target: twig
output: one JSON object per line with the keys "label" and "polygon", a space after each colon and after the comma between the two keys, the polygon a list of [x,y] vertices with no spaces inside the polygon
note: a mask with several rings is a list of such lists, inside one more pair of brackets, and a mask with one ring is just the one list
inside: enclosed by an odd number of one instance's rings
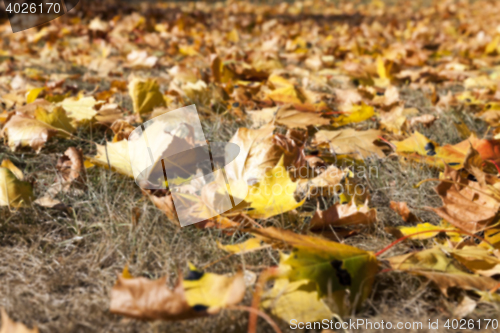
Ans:
{"label": "twig", "polygon": [[382,249],[376,253],[375,252],[375,256],[379,256],[385,252],[399,243],[413,236],[421,234],[429,233],[450,232],[458,233],[467,235],[478,239],[484,242],[494,248],[494,247],[490,242],[479,236],[465,231],[453,229],[435,229],[433,230],[427,230],[407,235],[398,239]]}
{"label": "twig", "polygon": [[235,310],[247,311],[253,314],[258,315],[268,322],[269,325],[273,328],[276,333],[282,333],[282,332],[276,323],[267,314],[260,310],[256,309],[252,307],[244,306],[238,305],[240,306],[231,306],[226,309]]}

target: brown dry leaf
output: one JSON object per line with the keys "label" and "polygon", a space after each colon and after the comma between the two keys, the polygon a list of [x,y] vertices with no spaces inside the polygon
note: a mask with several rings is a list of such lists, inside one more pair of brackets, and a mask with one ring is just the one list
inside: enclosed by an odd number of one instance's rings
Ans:
{"label": "brown dry leaf", "polygon": [[172,196],[168,191],[164,190],[148,191],[150,190],[143,190],[143,193],[145,193],[157,208],[166,214],[170,221],[174,222],[180,226],[175,208],[173,201]]}
{"label": "brown dry leaf", "polygon": [[321,114],[312,112],[302,112],[295,109],[291,106],[283,106],[278,109],[276,116],[276,123],[283,125],[289,128],[301,128],[305,129],[309,126],[318,126],[327,125],[331,122],[327,119],[322,117]]}
{"label": "brown dry leaf", "polygon": [[376,209],[370,208],[366,204],[358,207],[353,200],[350,204],[336,204],[323,211],[319,210],[319,202],[318,207],[310,223],[311,230],[329,229],[329,226],[336,227],[340,227],[358,225],[368,225],[375,223],[377,215]]}
{"label": "brown dry leaf", "polygon": [[407,126],[407,117],[417,115],[419,111],[415,108],[404,108],[401,106],[397,105],[387,112],[380,112],[380,123],[382,128],[386,130],[395,134],[402,134]]}
{"label": "brown dry leaf", "polygon": [[113,142],[117,142],[119,141],[128,139],[130,133],[136,128],[133,126],[127,121],[120,119],[119,119],[112,123],[111,127],[110,127],[113,132],[115,135],[113,138]]}
{"label": "brown dry leaf", "polygon": [[81,149],[70,147],[65,151],[64,155],[59,158],[56,167],[60,174],[63,180],[62,184],[62,188],[64,191],[68,191],[72,185],[76,186],[77,188],[82,189],[86,188],[86,173],[84,164],[83,155]]}
{"label": "brown dry leaf", "polygon": [[267,125],[259,129],[255,129],[239,128],[233,137],[230,142],[239,146],[240,152],[234,161],[228,166],[225,169],[228,179],[237,181],[242,180],[250,183],[260,180],[267,170],[271,169],[278,163],[283,153],[280,147],[275,144],[273,135],[274,125]]}
{"label": "brown dry leaf", "polygon": [[443,206],[438,208],[430,208],[437,214],[444,219],[458,228],[473,233],[475,233],[485,229],[488,225],[494,221],[500,206],[500,202],[487,194],[492,192],[485,186],[461,177],[459,171],[454,170],[445,165],[445,171],[443,177],[443,181],[434,189],[441,198],[443,202]]}
{"label": "brown dry leaf", "polygon": [[451,287],[456,287],[468,290],[489,290],[496,286],[499,282],[489,277],[481,276],[468,273],[460,263],[446,254],[447,250],[439,247],[429,249],[393,257],[387,259],[393,268],[393,269],[407,271],[411,273],[423,276],[436,283],[443,294],[447,296],[447,290]]}
{"label": "brown dry leaf", "polygon": [[498,283],[497,281],[491,278],[468,274],[452,274],[437,272],[431,272],[419,271],[414,273],[425,277],[434,282],[439,288],[446,297],[448,288],[455,287],[464,289],[469,290],[481,290],[485,291],[494,288]]}
{"label": "brown dry leaf", "polygon": [[32,329],[27,328],[25,325],[19,322],[16,322],[9,318],[8,314],[6,313],[5,309],[2,308],[0,311],[1,315],[1,319],[2,325],[0,331],[0,333],[38,333],[39,331],[37,327],[35,327]]}
{"label": "brown dry leaf", "polygon": [[375,155],[380,158],[385,157],[383,150],[378,146],[376,146],[373,142],[379,139],[382,134],[382,132],[378,130],[357,131],[351,128],[335,131],[321,130],[315,134],[312,144],[321,147],[329,149],[336,154],[347,154],[353,158],[358,159],[363,159]]}
{"label": "brown dry leaf", "polygon": [[10,148],[14,151],[20,147],[30,146],[38,153],[49,139],[58,133],[57,129],[43,122],[21,114],[13,115],[5,125],[2,131],[2,137],[4,137]]}
{"label": "brown dry leaf", "polygon": [[150,280],[142,277],[138,278],[127,278],[119,276],[111,292],[110,312],[116,314],[122,315],[142,320],[179,320],[198,317],[206,315],[205,313],[199,313],[188,305],[185,294],[181,279],[173,289],[169,289],[166,284],[167,276],[156,280]]}
{"label": "brown dry leaf", "polygon": [[95,116],[95,120],[99,123],[107,125],[109,125],[116,121],[120,119],[124,116],[121,107],[117,104],[113,103],[109,103],[101,106],[99,110],[96,114]]}
{"label": "brown dry leaf", "polygon": [[288,130],[286,135],[279,134],[275,134],[273,141],[283,152],[284,156],[283,164],[286,168],[293,180],[300,177],[306,178],[309,176],[302,171],[309,169],[304,150],[305,148],[306,136],[307,134],[298,130]]}
{"label": "brown dry leaf", "polygon": [[42,197],[36,199],[34,202],[35,203],[43,207],[50,208],[52,208],[62,210],[66,210],[68,207],[63,203],[60,200],[52,198],[51,196],[47,194]]}
{"label": "brown dry leaf", "polygon": [[373,101],[373,104],[377,105],[383,108],[389,108],[395,104],[399,102],[400,97],[398,89],[394,86],[390,85],[392,86],[387,87],[383,96],[376,96]]}
{"label": "brown dry leaf", "polygon": [[410,127],[414,127],[418,125],[419,124],[421,124],[426,127],[430,127],[437,119],[437,117],[433,115],[429,114],[427,114],[420,116],[411,118],[409,121]]}
{"label": "brown dry leaf", "polygon": [[173,290],[166,286],[167,277],[154,280],[143,278],[130,278],[130,276],[119,276],[111,292],[110,312],[142,320],[163,320],[167,321],[189,319],[218,313],[221,309],[238,303],[243,299],[245,292],[245,284],[243,274],[240,272],[231,277],[198,271],[194,266],[190,265],[189,275],[184,279],[180,279]]}
{"label": "brown dry leaf", "polygon": [[390,208],[401,216],[405,222],[418,222],[419,220],[410,210],[406,202],[399,202],[391,201],[390,204]]}
{"label": "brown dry leaf", "polygon": [[[325,170],[317,176],[311,179],[307,179],[304,177],[298,178],[298,193],[307,193],[308,197],[313,197],[320,196],[331,197],[341,190],[340,185],[342,180],[347,174],[347,172],[343,171],[332,165],[331,165],[326,168],[327,169],[319,168]],[[300,172],[298,176],[302,176]]]}

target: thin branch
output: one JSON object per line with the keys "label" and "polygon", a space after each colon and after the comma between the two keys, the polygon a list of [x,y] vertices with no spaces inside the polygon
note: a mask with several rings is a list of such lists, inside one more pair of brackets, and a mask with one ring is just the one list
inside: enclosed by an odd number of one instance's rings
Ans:
{"label": "thin branch", "polygon": [[244,306],[238,305],[240,306],[231,306],[226,309],[232,310],[236,310],[247,311],[253,314],[257,315],[261,317],[268,322],[269,325],[273,328],[276,333],[282,333],[282,332],[278,326],[272,319],[272,318],[262,311],[254,308],[252,307]]}

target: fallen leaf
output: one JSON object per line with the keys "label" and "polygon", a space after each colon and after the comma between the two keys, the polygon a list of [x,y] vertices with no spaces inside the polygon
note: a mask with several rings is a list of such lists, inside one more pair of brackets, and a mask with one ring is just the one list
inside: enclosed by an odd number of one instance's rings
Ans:
{"label": "fallen leaf", "polygon": [[32,186],[29,182],[24,181],[16,176],[20,174],[20,170],[16,167],[8,160],[3,160],[0,169],[0,206],[7,206],[17,208],[30,206],[34,198]]}
{"label": "fallen leaf", "polygon": [[65,151],[64,155],[59,158],[56,167],[63,180],[62,185],[64,191],[68,191],[72,185],[82,189],[86,187],[86,173],[84,165],[82,152],[80,148],[70,147]]}
{"label": "fallen leaf", "polygon": [[333,119],[332,125],[335,127],[339,127],[347,125],[364,121],[369,119],[375,115],[374,108],[371,106],[362,103],[359,105],[353,105],[349,111],[345,111],[338,117]]}
{"label": "fallen leaf", "polygon": [[379,139],[382,134],[381,131],[377,130],[357,131],[354,129],[349,128],[344,130],[334,131],[321,130],[316,133],[311,144],[321,147],[329,149],[336,154],[347,154],[356,159],[363,159],[374,155],[381,158],[386,156],[380,147],[375,145],[373,142]]}
{"label": "fallen leaf", "polygon": [[289,128],[303,128],[305,129],[309,126],[316,126],[327,125],[331,122],[328,119],[321,117],[321,114],[310,112],[302,112],[294,109],[290,106],[282,106],[277,110],[276,117],[276,123],[283,125]]}
{"label": "fallen leaf", "polygon": [[454,259],[449,257],[442,249],[438,247],[433,248],[400,256],[392,257],[387,259],[395,270],[400,270],[407,271],[413,274],[423,276],[434,282],[439,288],[445,296],[448,296],[447,291],[449,287],[456,287],[468,290],[489,290],[496,286],[498,282],[491,278],[467,273],[462,268]]}
{"label": "fallen leaf", "polygon": [[10,148],[14,151],[20,147],[30,146],[38,153],[49,139],[58,133],[57,129],[45,123],[24,115],[13,115],[5,125],[2,131],[2,135],[6,140]]}
{"label": "fallen leaf", "polygon": [[340,227],[358,225],[368,225],[373,224],[376,220],[376,209],[370,209],[366,204],[360,207],[357,206],[354,200],[349,204],[336,204],[323,211],[318,208],[311,220],[310,225],[311,229],[314,230],[328,229],[330,227]]}
{"label": "fallen leaf", "polygon": [[391,201],[390,204],[390,208],[394,211],[400,215],[405,222],[417,222],[419,221],[418,217],[413,214],[408,207],[407,203],[405,202],[399,202]]}
{"label": "fallen leaf", "polygon": [[189,274],[182,282],[184,288],[187,301],[190,306],[194,308],[205,308],[209,314],[213,314],[217,313],[223,308],[237,304],[242,301],[245,294],[245,283],[243,273],[239,272],[232,277],[199,271],[191,264]]}
{"label": "fallen leaf", "polygon": [[[314,281],[302,280],[291,282],[286,278],[279,278],[275,280],[272,288],[264,293],[260,304],[261,308],[267,309],[275,316],[289,323],[293,318],[299,322],[312,322],[319,321],[325,318],[331,318],[332,312],[324,302],[319,297]],[[290,266],[284,264],[290,255],[280,254],[280,266],[287,266],[289,267],[281,267],[282,270],[287,270]]]}
{"label": "fallen leaf", "polygon": [[180,320],[199,317],[217,313],[223,308],[239,303],[243,298],[245,291],[245,284],[242,272],[238,273],[232,277],[202,272],[191,266],[189,275],[184,279],[180,279],[173,290],[166,286],[167,277],[154,280],[143,278],[134,278],[119,276],[111,292],[110,312],[142,320]]}
{"label": "fallen leaf", "polygon": [[258,181],[266,172],[266,170],[272,169],[279,161],[282,155],[282,150],[274,143],[273,136],[274,126],[268,125],[256,130],[244,128],[239,128],[238,130],[229,142],[237,145],[240,149],[240,153],[231,164],[225,167],[228,178],[234,180],[243,180],[250,183]]}
{"label": "fallen leaf", "polygon": [[86,157],[92,164],[96,164],[103,167],[108,169],[110,167],[118,172],[122,174],[130,177],[134,177],[130,163],[129,156],[128,141],[126,140],[115,142],[108,142],[104,145],[96,144],[97,154],[92,157]]}
{"label": "fallen leaf", "polygon": [[267,218],[290,211],[299,207],[305,202],[305,199],[299,202],[295,200],[294,194],[297,187],[297,183],[293,183],[287,171],[283,164],[284,159],[282,157],[278,164],[272,169],[266,172],[256,185],[251,186],[245,201],[250,203],[251,210],[247,214],[254,218]]}
{"label": "fallen leaf", "polygon": [[158,58],[154,56],[148,56],[147,51],[138,51],[137,50],[130,52],[127,56],[127,63],[124,67],[135,68],[150,68],[154,67],[157,63],[158,62]]}
{"label": "fallen leaf", "polygon": [[426,114],[421,116],[411,118],[409,121],[410,125],[410,127],[414,127],[420,124],[424,125],[426,127],[430,127],[436,120],[437,119],[436,116],[430,114]]}
{"label": "fallen leaf", "polygon": [[57,107],[53,108],[51,112],[48,111],[41,107],[37,107],[34,113],[35,118],[40,121],[45,123],[55,128],[60,129],[67,133],[71,133],[75,132],[75,128],[71,124],[70,119],[67,117],[66,112],[62,107]]}
{"label": "fallen leaf", "polygon": [[0,311],[1,315],[1,319],[2,325],[0,331],[0,333],[38,333],[39,331],[37,327],[35,327],[32,329],[27,328],[25,325],[19,322],[15,322],[11,319],[9,317],[5,310],[2,308]]}
{"label": "fallen leaf", "polygon": [[319,297],[332,294],[340,310],[344,311],[349,307],[345,302],[346,290],[350,290],[349,298],[352,308],[358,308],[370,294],[375,275],[378,270],[378,261],[372,252],[366,251],[347,245],[327,240],[322,238],[297,234],[290,231],[271,227],[267,228],[254,229],[250,232],[261,237],[268,242],[282,242],[295,248],[292,255],[283,263],[290,266],[290,270],[283,272],[283,277],[287,277],[291,281],[307,280],[316,282]]}
{"label": "fallen leaf", "polygon": [[475,233],[485,229],[489,224],[493,222],[500,207],[500,202],[495,199],[490,195],[491,191],[485,186],[461,177],[459,172],[446,166],[442,182],[434,189],[441,198],[443,202],[443,206],[438,208],[430,208],[438,215],[456,227],[469,232]]}
{"label": "fallen leaf", "polygon": [[249,239],[243,242],[235,244],[230,244],[224,245],[219,242],[217,242],[217,244],[218,248],[230,253],[235,254],[240,254],[247,253],[259,250],[267,247],[263,246],[261,240],[257,238],[249,238]]}
{"label": "fallen leaf", "polygon": [[159,90],[159,87],[156,81],[151,79],[145,80],[141,80],[136,78],[131,81],[128,86],[129,94],[132,99],[134,112],[138,114],[143,115],[152,111],[156,107],[166,106],[163,96]]}
{"label": "fallen leaf", "polygon": [[90,121],[94,118],[97,113],[95,109],[96,101],[93,97],[85,97],[77,98],[71,97],[63,100],[59,105],[63,107],[69,117],[74,119],[77,124],[84,121]]}
{"label": "fallen leaf", "polygon": [[38,97],[41,92],[45,90],[45,87],[42,87],[38,88],[34,88],[29,90],[26,94],[26,103],[28,103],[29,104],[34,102]]}

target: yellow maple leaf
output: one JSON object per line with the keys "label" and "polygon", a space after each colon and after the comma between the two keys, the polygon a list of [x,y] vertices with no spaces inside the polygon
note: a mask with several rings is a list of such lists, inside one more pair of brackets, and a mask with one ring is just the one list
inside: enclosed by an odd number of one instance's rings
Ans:
{"label": "yellow maple leaf", "polygon": [[115,170],[119,173],[130,177],[134,177],[129,158],[128,141],[126,140],[122,140],[117,142],[109,142],[105,145],[96,144],[97,154],[93,157],[87,157],[87,160],[91,162],[90,166],[87,162],[86,167],[92,166],[91,164],[95,164],[105,168],[109,168],[110,167]]}
{"label": "yellow maple leaf", "polygon": [[356,123],[364,121],[370,118],[375,115],[374,107],[362,103],[359,105],[353,105],[349,111],[345,112],[338,117],[333,119],[333,126],[336,127],[344,126],[352,123]]}
{"label": "yellow maple leaf", "polygon": [[299,202],[295,201],[294,192],[299,184],[292,182],[287,170],[284,166],[284,159],[282,156],[279,162],[273,169],[267,171],[257,184],[251,187],[245,201],[250,202],[253,209],[249,211],[248,215],[257,218],[268,218],[300,207],[305,201],[305,199]]}
{"label": "yellow maple leaf", "polygon": [[65,98],[60,104],[64,109],[70,118],[72,118],[77,122],[85,121],[89,121],[93,119],[97,112],[94,108],[97,102],[93,97],[89,97],[73,98]]}
{"label": "yellow maple leaf", "polygon": [[28,182],[23,181],[23,176],[21,171],[9,160],[3,160],[0,169],[0,206],[4,206],[15,207],[15,208],[29,206],[34,198],[33,194],[32,185]]}
{"label": "yellow maple leaf", "polygon": [[26,103],[31,103],[35,101],[40,93],[44,90],[45,90],[45,87],[41,87],[39,88],[34,88],[29,90],[26,94]]}
{"label": "yellow maple leaf", "polygon": [[243,299],[245,292],[245,283],[243,273],[240,272],[231,277],[217,274],[199,271],[194,265],[189,264],[190,273],[182,282],[185,292],[187,302],[191,307],[200,306],[208,307],[208,313],[215,313],[225,306],[239,303]]}
{"label": "yellow maple leaf", "polygon": [[66,132],[72,133],[76,130],[71,124],[70,120],[67,116],[65,110],[61,107],[56,107],[50,112],[41,107],[37,107],[35,111],[35,118],[55,128],[61,129]]}
{"label": "yellow maple leaf", "polygon": [[159,89],[159,86],[156,81],[151,79],[145,80],[138,79],[136,78],[131,81],[128,86],[129,92],[133,102],[133,106],[134,112],[141,115],[152,111],[156,107],[163,106],[167,106],[164,99]]}
{"label": "yellow maple leaf", "polygon": [[[291,322],[294,318],[298,322],[311,322],[318,321],[324,318],[331,318],[332,312],[324,302],[320,299],[316,288],[316,284],[307,280],[300,280],[291,282],[286,278],[279,278],[274,281],[274,286],[264,294],[260,304],[261,308],[267,309],[274,315],[287,322]],[[285,270],[291,267],[283,263],[288,259],[289,255],[280,253],[280,269]]]}

